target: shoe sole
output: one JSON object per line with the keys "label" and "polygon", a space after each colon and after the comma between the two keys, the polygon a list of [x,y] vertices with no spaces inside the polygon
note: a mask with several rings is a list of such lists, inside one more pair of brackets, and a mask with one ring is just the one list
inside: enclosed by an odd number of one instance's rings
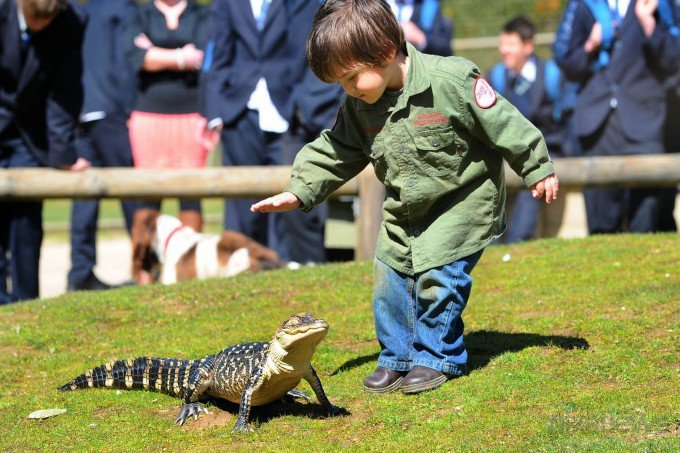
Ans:
{"label": "shoe sole", "polygon": [[436,389],[446,382],[449,379],[443,375],[432,380],[420,383],[410,385],[402,386],[401,389],[403,393],[408,394],[414,394]]}
{"label": "shoe sole", "polygon": [[393,383],[388,386],[381,388],[371,388],[364,385],[364,390],[369,393],[378,394],[388,393],[393,392],[399,389],[403,377],[400,377]]}

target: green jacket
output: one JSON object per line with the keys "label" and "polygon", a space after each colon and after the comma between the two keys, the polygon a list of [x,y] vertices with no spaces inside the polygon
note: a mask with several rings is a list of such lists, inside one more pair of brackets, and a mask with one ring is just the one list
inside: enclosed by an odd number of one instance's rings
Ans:
{"label": "green jacket", "polygon": [[386,92],[374,105],[345,95],[335,126],[299,151],[293,167],[291,181],[287,189],[301,200],[303,210],[308,211],[357,174],[369,163],[373,164],[378,179],[385,185],[386,193],[383,205],[383,219],[375,256],[393,268],[409,275],[447,264],[480,250],[501,234],[505,226],[504,217],[505,190],[503,160],[530,186],[553,173],[554,169],[541,133],[507,101],[498,95],[495,104],[487,108],[479,107],[474,92],[480,73],[474,63],[459,57],[442,57],[423,54],[407,43],[407,52],[410,61],[405,86],[397,93]]}

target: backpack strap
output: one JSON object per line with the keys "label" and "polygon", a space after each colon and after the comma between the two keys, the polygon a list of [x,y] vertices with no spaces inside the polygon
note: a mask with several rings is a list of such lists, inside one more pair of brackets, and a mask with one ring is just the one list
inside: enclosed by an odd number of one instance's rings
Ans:
{"label": "backpack strap", "polygon": [[545,79],[545,90],[549,100],[554,103],[559,99],[561,90],[560,88],[562,77],[561,72],[554,60],[546,60],[545,63],[544,75]]}
{"label": "backpack strap", "polygon": [[489,80],[494,90],[498,92],[503,97],[505,92],[506,86],[506,68],[502,62],[496,64],[489,73]]}
{"label": "backpack strap", "polygon": [[584,4],[588,7],[596,22],[600,23],[602,32],[602,41],[598,58],[595,68],[597,70],[607,67],[610,59],[610,53],[614,39],[615,29],[614,31],[612,12],[606,0],[584,0]]}
{"label": "backpack strap", "polygon": [[562,18],[557,30],[554,42],[552,48],[554,57],[556,61],[562,63],[566,57],[569,47],[569,43],[573,30],[573,24],[576,16],[576,12],[580,2],[580,0],[570,0],[566,7]]}
{"label": "backpack strap", "polygon": [[422,4],[419,17],[419,21],[420,25],[424,32],[429,32],[432,28],[434,24],[437,14],[439,10],[439,0],[424,0]]}

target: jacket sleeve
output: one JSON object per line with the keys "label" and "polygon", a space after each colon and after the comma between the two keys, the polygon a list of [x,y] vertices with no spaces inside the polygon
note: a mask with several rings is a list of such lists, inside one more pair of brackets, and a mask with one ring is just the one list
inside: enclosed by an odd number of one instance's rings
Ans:
{"label": "jacket sleeve", "polygon": [[209,46],[211,50],[211,62],[203,67],[202,79],[204,100],[203,105],[203,115],[210,121],[221,117],[223,97],[219,94],[230,87],[232,77],[230,68],[234,55],[234,42],[232,20],[232,15],[225,0],[214,0],[210,8],[209,29]]}
{"label": "jacket sleeve", "polygon": [[361,140],[357,132],[358,126],[352,116],[348,114],[348,109],[352,108],[349,101],[345,100],[339,114],[333,129],[324,131],[319,138],[305,146],[297,155],[293,166],[291,180],[286,190],[295,194],[301,201],[301,209],[306,212],[330,196],[336,190],[363,170],[369,162],[368,156],[361,147]]}
{"label": "jacket sleeve", "polygon": [[85,26],[87,22],[84,11],[80,10],[80,18],[70,9],[69,9],[62,13],[70,15],[69,20],[64,20],[64,43],[60,48],[59,63],[55,65],[55,69],[49,75],[49,88],[46,103],[46,110],[48,153],[47,164],[52,167],[71,166],[76,161],[75,134],[83,101],[82,74],[82,44]]}
{"label": "jacket sleeve", "polygon": [[476,83],[480,76],[477,67],[472,67],[468,75],[460,87],[461,91],[459,95],[463,101],[461,108],[466,125],[472,134],[492,149],[498,150],[516,174],[523,178],[525,184],[529,187],[553,173],[554,169],[547,148],[546,143],[540,131],[515,108],[511,103],[501,96],[496,95],[496,102],[488,108],[483,108],[478,105],[475,98]]}
{"label": "jacket sleeve", "polygon": [[140,34],[145,33],[145,27],[141,7],[139,7],[134,10],[134,14],[126,25],[124,42],[125,48],[125,53],[133,73],[138,74],[142,69],[143,64],[147,51],[147,49],[140,48],[135,45],[135,38]]}
{"label": "jacket sleeve", "polygon": [[553,46],[553,51],[555,60],[570,81],[581,82],[592,76],[593,66],[598,53],[588,54],[584,49],[584,45],[590,35],[593,26],[595,22],[587,7],[582,1],[571,0],[568,4],[557,32]]}
{"label": "jacket sleeve", "polygon": [[[668,27],[660,18],[658,13],[656,13],[656,26],[651,36],[645,39],[644,45],[651,55],[655,56],[655,60],[659,66],[665,73],[670,74],[677,72],[680,64],[680,36],[673,36]],[[677,11],[674,11],[674,17],[678,17]],[[673,8],[673,2],[669,3]]]}

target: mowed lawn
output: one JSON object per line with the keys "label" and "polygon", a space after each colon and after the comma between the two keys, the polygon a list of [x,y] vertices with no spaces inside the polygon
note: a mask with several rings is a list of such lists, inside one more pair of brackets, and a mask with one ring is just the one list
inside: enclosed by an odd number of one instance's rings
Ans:
{"label": "mowed lawn", "polygon": [[[496,450],[599,451],[680,450],[680,324],[680,235],[612,235],[575,240],[543,240],[515,246],[489,247],[474,272],[473,294],[464,315],[470,360],[469,374],[427,394],[370,396],[362,391],[362,379],[373,371],[378,351],[371,308],[372,266],[370,262],[338,264],[164,287],[126,288],[107,292],[69,294],[58,298],[0,307],[0,450],[5,451],[163,451],[207,451],[208,447],[240,451],[467,451]],[[210,413],[179,427],[172,424],[181,401],[158,393],[100,389],[61,393],[56,388],[89,368],[111,360],[141,356],[184,358],[202,357],[241,341],[267,341],[276,327],[292,313],[305,311],[327,319],[332,328],[312,361],[332,402],[349,410],[348,417],[322,418],[317,401],[274,404],[253,410],[253,433],[232,434],[237,405],[209,405]],[[67,413],[41,421],[26,418],[36,409],[65,408]],[[312,392],[305,382],[299,388]]]}

